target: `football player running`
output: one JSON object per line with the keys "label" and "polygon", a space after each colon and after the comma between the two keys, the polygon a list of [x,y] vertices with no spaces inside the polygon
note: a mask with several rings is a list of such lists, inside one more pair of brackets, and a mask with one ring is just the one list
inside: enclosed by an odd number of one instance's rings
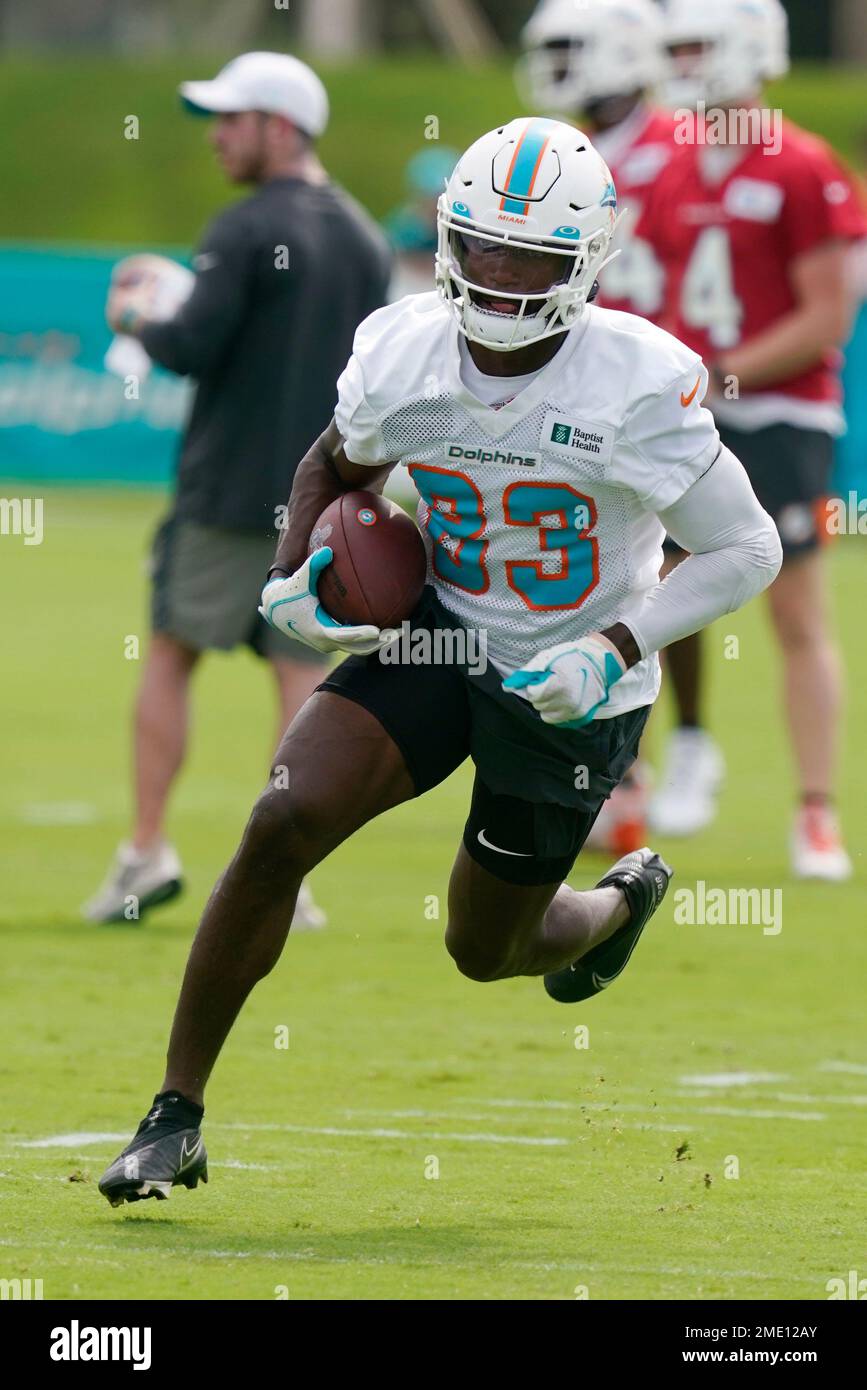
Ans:
{"label": "football player running", "polygon": [[[646,200],[638,233],[653,245],[666,277],[666,304],[661,323],[704,357],[711,375],[710,404],[726,444],[742,459],[761,503],[777,522],[785,554],[781,575],[769,593],[771,619],[783,654],[786,710],[800,785],[800,800],[791,835],[791,862],[795,875],[842,881],[852,872],[832,804],[841,691],[840,661],[829,623],[821,548],[835,437],[843,428],[839,348],[848,337],[853,309],[847,273],[850,243],[867,229],[850,177],[823,142],[761,106],[763,82],[784,73],[788,65],[787,19],[777,0],[671,0],[665,12],[668,75],[663,92],[686,136]],[[661,833],[687,834],[711,821],[722,770],[719,752],[702,727],[699,637],[693,636],[667,653],[679,707],[680,726],[669,745],[667,767],[650,809],[651,825]]]}
{"label": "football player running", "polygon": [[[643,319],[590,306],[597,277],[608,259],[617,213],[610,171],[584,135],[564,123],[518,119],[480,138],[460,160],[439,205],[438,291],[409,297],[373,314],[357,331],[352,358],[339,381],[336,419],[299,466],[285,530],[261,602],[268,620],[321,650],[351,652],[309,700],[288,730],[275,761],[291,775],[274,776],[253,809],[239,849],[211,896],[191,950],[170,1040],[166,1078],[135,1138],[104,1174],[99,1188],[112,1204],[168,1195],[173,1183],[192,1187],[207,1174],[201,1127],[204,1085],[247,994],[280,958],[302,877],[366,821],[436,786],[469,756],[476,765],[471,807],[451,877],[446,945],[460,972],[479,982],[542,974],[549,995],[561,1002],[585,1001],[618,978],[667,888],[671,870],[648,848],[622,858],[590,892],[576,892],[564,883],[605,796],[629,768],[660,682],[659,649],[746,602],[773,580],[782,559],[776,530],[701,402],[708,379],[698,355]],[[315,578],[331,557],[327,547],[307,554],[310,534],[323,508],[347,490],[375,487],[401,462],[409,468],[420,497],[419,520],[430,554],[430,586],[413,620],[418,627],[484,631],[491,664],[476,677],[457,665],[403,665],[378,659],[393,633],[338,626],[319,605]],[[665,528],[691,555],[663,584],[658,579]]]}
{"label": "football player running", "polygon": [[[521,35],[524,51],[516,69],[516,84],[532,108],[561,116],[586,130],[611,171],[623,213],[613,244],[619,252],[604,274],[596,304],[653,318],[662,310],[664,274],[650,247],[634,235],[646,193],[674,151],[674,122],[671,112],[654,106],[651,95],[663,71],[663,30],[658,6],[651,0],[542,0]],[[621,854],[644,844],[648,777],[644,765],[637,761],[604,805],[588,837],[587,846]]]}

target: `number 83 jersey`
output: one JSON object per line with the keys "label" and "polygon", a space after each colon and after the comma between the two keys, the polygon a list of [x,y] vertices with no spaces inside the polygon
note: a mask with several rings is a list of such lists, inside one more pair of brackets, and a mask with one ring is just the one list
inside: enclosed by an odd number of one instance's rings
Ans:
{"label": "number 83 jersey", "polygon": [[[483,403],[462,383],[458,326],[436,293],[411,296],[374,313],[357,329],[352,359],[339,380],[336,419],[348,458],[361,466],[406,465],[419,495],[418,521],[428,548],[429,578],[443,604],[462,625],[484,635],[489,660],[507,675],[543,649],[605,628],[640,611],[643,597],[658,581],[664,528],[656,515],[675,504],[715,461],[721,446],[712,415],[701,405],[709,382],[700,358],[664,331],[633,315],[589,306],[553,358],[514,397],[496,408]],[[613,687],[605,718],[653,702],[661,679],[655,654],[634,667]]]}

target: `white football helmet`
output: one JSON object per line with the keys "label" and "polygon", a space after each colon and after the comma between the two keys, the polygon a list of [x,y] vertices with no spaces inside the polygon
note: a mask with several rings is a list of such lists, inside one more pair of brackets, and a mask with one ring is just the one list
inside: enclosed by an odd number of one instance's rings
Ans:
{"label": "white football helmet", "polygon": [[[670,109],[696,108],[701,101],[708,107],[758,96],[764,82],[784,75],[789,69],[788,15],[779,0],[667,0],[663,13],[665,46],[663,98]],[[673,49],[685,44],[702,44],[702,50],[693,54],[676,56]]]}
{"label": "white football helmet", "polygon": [[[437,286],[466,338],[500,351],[510,351],[566,331],[581,317],[599,271],[610,260],[609,245],[618,220],[616,194],[610,171],[587,137],[570,125],[538,117],[517,119],[479,138],[461,158],[438,204]],[[509,291],[467,280],[461,265],[469,246],[479,251],[507,248],[518,257],[544,255],[562,264],[562,272],[543,291]],[[485,306],[485,298],[516,304],[515,312],[499,312]]]}
{"label": "white football helmet", "polygon": [[533,109],[572,114],[597,101],[631,94],[655,86],[662,76],[662,25],[658,6],[651,0],[542,0],[521,34],[524,53],[515,71],[518,89]]}

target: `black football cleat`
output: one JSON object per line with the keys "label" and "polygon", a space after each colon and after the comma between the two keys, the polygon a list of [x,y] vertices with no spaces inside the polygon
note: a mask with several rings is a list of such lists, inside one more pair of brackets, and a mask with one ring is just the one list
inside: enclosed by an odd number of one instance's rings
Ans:
{"label": "black football cleat", "polygon": [[624,892],[630,911],[630,921],[610,937],[593,948],[570,966],[545,975],[544,984],[549,995],[558,1002],[576,1003],[593,996],[608,987],[624,970],[645,926],[664,898],[673,872],[660,856],[646,847],[622,857],[595,887],[616,886]]}
{"label": "black football cleat", "polygon": [[114,1207],[152,1197],[162,1200],[167,1199],[173,1186],[181,1184],[193,1190],[200,1181],[207,1183],[207,1155],[199,1128],[204,1110],[176,1092],[168,1092],[154,1097],[154,1104],[139,1126],[131,1142],[107,1169],[99,1183],[99,1190]]}

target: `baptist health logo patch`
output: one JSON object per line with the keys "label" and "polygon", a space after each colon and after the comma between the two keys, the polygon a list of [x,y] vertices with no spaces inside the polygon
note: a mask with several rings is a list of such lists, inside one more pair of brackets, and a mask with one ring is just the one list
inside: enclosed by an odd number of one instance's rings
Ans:
{"label": "baptist health logo patch", "polygon": [[542,437],[544,448],[561,451],[571,457],[607,462],[612,452],[614,432],[610,426],[567,420],[550,413],[544,422]]}

